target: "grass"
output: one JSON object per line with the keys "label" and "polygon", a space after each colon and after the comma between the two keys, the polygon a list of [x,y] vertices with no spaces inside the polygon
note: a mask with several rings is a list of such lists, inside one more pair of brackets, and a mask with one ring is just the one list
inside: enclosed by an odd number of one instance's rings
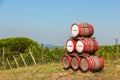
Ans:
{"label": "grass", "polygon": [[41,65],[26,67],[24,67],[16,69],[1,71],[0,72],[0,80],[40,80],[45,77],[50,75],[52,73],[50,72],[55,73],[58,71],[61,71],[62,69],[61,65],[56,63],[48,63],[50,64]]}
{"label": "grass", "polygon": [[28,67],[24,67],[16,69],[6,70],[1,70],[0,73],[0,80],[120,80],[120,65],[117,63],[113,61],[112,61],[107,62],[106,60],[105,65],[104,69],[100,72],[94,73],[91,72],[83,73],[80,71],[79,70],[75,72],[70,69],[68,70],[63,70],[62,67],[61,63],[50,63],[43,65],[32,66]]}

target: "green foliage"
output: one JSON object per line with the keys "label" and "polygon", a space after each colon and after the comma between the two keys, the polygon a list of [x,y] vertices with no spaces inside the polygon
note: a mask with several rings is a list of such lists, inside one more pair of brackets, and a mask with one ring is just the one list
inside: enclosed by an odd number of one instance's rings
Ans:
{"label": "green foliage", "polygon": [[[30,49],[32,53],[35,58],[35,62],[36,60],[37,64],[41,64],[42,62],[42,50],[41,45],[37,43],[38,42],[32,40],[28,38],[22,37],[14,37],[10,38],[0,39],[0,69],[2,69],[2,63],[3,57],[2,59],[3,49],[4,46],[5,50],[5,64],[6,68],[9,68],[7,63],[6,58],[8,58],[12,67],[15,68],[16,66],[16,64],[13,58],[13,54],[15,56],[18,62],[19,66],[24,66],[24,64],[20,56],[20,53],[22,53],[23,57],[24,58],[26,63],[28,64],[26,65],[33,65],[33,61],[29,53],[29,51]],[[63,55],[67,52],[65,48],[55,47],[57,48],[51,49],[47,47],[46,47],[42,49],[44,50],[43,51],[44,63],[56,62],[60,62]],[[120,45],[117,47],[119,47],[118,51],[119,49],[119,53],[117,54],[116,53],[116,47],[115,45],[109,46],[110,45],[106,45],[104,46],[100,46],[98,51],[95,53],[101,56],[106,60],[114,60],[116,59],[116,55],[118,58],[120,57]],[[119,59],[118,60],[120,61],[120,59]]]}
{"label": "green foliage", "polygon": [[4,47],[10,51],[11,52],[19,52],[23,53],[30,47],[34,47],[39,48],[40,47],[37,42],[34,41],[28,38],[22,37],[12,37],[14,38],[9,38],[1,39],[0,42],[0,49]]}
{"label": "green foliage", "polygon": [[[23,57],[24,58],[26,63],[28,64],[26,65],[33,65],[33,61],[29,53],[29,51],[31,51],[34,57],[36,62],[38,63],[36,64],[41,64],[42,62],[42,50],[41,45],[34,41],[28,38],[22,37],[11,37],[13,38],[9,38],[1,39],[0,42],[0,66],[2,66],[2,62],[3,46],[5,49],[5,64],[6,68],[10,68],[8,66],[7,60],[6,62],[6,58],[8,58],[13,69],[14,68],[16,67],[16,64],[13,58],[13,54],[15,56],[17,61],[19,65],[20,66],[24,66],[24,64],[20,56],[20,53],[22,53]],[[43,51],[44,63],[55,62],[60,62],[63,55],[65,54],[66,50],[66,49],[58,47],[54,48],[56,49],[51,50],[50,48],[46,47],[47,48],[43,48]],[[1,67],[0,67],[1,70],[3,68]]]}
{"label": "green foliage", "polygon": [[30,65],[32,62],[32,60],[29,53],[29,49],[32,51],[33,55],[34,57],[35,55],[36,62],[42,62],[37,58],[41,58],[41,46],[36,42],[28,38],[24,37],[11,37],[13,38],[9,38],[1,39],[0,42],[0,55],[2,58],[3,50],[3,46],[5,49],[5,59],[8,58],[10,62],[11,65],[15,67],[16,63],[15,65],[15,62],[13,58],[13,54],[15,56],[17,60],[21,67],[22,65],[23,67],[23,61],[21,60],[20,53],[22,53],[24,58],[25,58],[27,64]]}
{"label": "green foliage", "polygon": [[120,45],[118,46],[118,50],[119,50],[117,55],[116,53],[116,46],[115,45],[109,46],[110,45],[106,45],[104,46],[100,46],[98,52],[97,50],[97,54],[98,54],[104,58],[104,59],[109,60],[115,60],[117,56],[119,59],[120,55]]}
{"label": "green foliage", "polygon": [[51,61],[54,62],[60,62],[63,55],[65,54],[66,50],[62,48],[58,47],[54,48],[56,49],[51,50],[47,47],[45,48],[44,49],[44,59],[46,63],[51,62]]}

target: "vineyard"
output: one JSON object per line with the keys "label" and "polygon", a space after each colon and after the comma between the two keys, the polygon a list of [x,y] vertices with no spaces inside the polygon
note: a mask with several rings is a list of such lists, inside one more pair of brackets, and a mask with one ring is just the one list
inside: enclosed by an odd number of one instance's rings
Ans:
{"label": "vineyard", "polygon": [[[28,38],[22,37],[15,37],[13,38],[9,38],[1,39],[0,42],[0,72],[1,80],[5,80],[2,78],[5,77],[7,75],[11,76],[19,74],[27,74],[33,76],[31,77],[36,79],[36,77],[31,75],[37,75],[37,76],[40,80],[42,75],[43,79],[44,80],[45,80],[49,78],[52,80],[60,78],[63,78],[63,80],[67,80],[68,78],[68,76],[72,76],[72,79],[79,78],[77,79],[81,79],[85,78],[85,80],[93,80],[97,79],[99,80],[103,79],[103,80],[107,79],[111,80],[115,78],[109,78],[110,76],[108,75],[115,76],[118,78],[120,66],[120,45],[116,46],[117,45],[111,45],[99,46],[99,48],[96,54],[101,56],[104,58],[105,62],[105,68],[99,73],[89,73],[89,72],[86,74],[82,73],[81,74],[79,70],[75,72],[70,69],[68,70],[67,71],[62,68],[61,61],[62,56],[67,52],[66,48],[56,47],[53,49],[51,49],[47,47],[43,47],[35,41],[32,40]],[[22,77],[19,79],[24,79],[25,77],[24,75],[23,77],[19,75],[17,78]],[[15,76],[10,79],[16,79]],[[106,76],[102,78],[103,75],[107,75]],[[23,69],[23,72],[27,72],[26,73],[22,73],[22,71]],[[52,76],[54,75],[58,76],[56,77]],[[33,65],[37,65],[38,66],[33,66]],[[17,60],[17,65],[16,63]],[[19,64],[19,69],[18,67]],[[6,70],[5,72],[3,71]],[[29,79],[28,76],[27,78]],[[35,74],[34,72],[35,70]],[[50,77],[51,75],[51,79]],[[30,73],[31,72],[33,73]],[[101,79],[98,79],[99,78]]]}
{"label": "vineyard", "polygon": [[[1,55],[0,59],[1,63],[0,61],[0,67],[1,71],[5,66],[6,69],[10,69],[9,65],[7,61],[8,59],[10,64],[13,68],[16,68],[17,66],[14,59],[15,56],[16,60],[18,63],[20,67],[24,67],[25,66],[23,61],[20,56],[20,54],[22,55],[28,67],[29,66],[34,65],[32,58],[31,59],[29,52],[30,54],[30,50],[33,56],[34,57],[37,64],[41,64],[44,63],[44,64],[52,62],[61,62],[61,60],[62,56],[66,53],[66,49],[64,48],[57,47],[51,50],[51,49],[47,47],[43,48],[42,49],[41,45],[34,41],[28,38],[21,37],[17,37],[15,38],[11,38],[1,39],[0,42],[0,57]],[[101,56],[107,61],[109,61],[109,62],[117,59],[117,61],[120,61],[119,56],[120,58],[120,56],[119,52],[120,53],[119,49],[120,47],[118,44],[118,54],[116,51],[116,45],[108,46],[110,45],[106,45],[104,46],[100,46],[98,52],[97,50],[97,54]],[[3,59],[4,61],[4,67],[3,64]],[[4,55],[3,57],[3,53],[4,51]]]}
{"label": "vineyard", "polygon": [[108,46],[110,45],[106,45],[104,46],[100,46],[98,52],[97,50],[97,54],[98,54],[104,57],[105,60],[109,61],[116,60],[116,59],[119,60],[120,58],[120,53],[119,55],[120,51],[119,52],[120,48],[120,45],[118,45],[118,51],[116,51],[116,45]]}

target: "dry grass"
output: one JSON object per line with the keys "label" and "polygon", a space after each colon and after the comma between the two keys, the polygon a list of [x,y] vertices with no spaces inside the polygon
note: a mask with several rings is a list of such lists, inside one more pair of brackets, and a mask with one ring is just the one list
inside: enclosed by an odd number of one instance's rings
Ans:
{"label": "dry grass", "polygon": [[78,70],[77,72],[72,71],[71,69],[67,70],[67,71],[62,69],[62,67],[60,63],[51,63],[43,65],[32,66],[30,67],[26,67],[15,69],[10,70],[0,71],[0,80],[120,80],[120,65],[117,65],[113,62],[106,62],[105,65],[104,69],[99,73],[91,73],[93,72],[82,73],[82,72]]}

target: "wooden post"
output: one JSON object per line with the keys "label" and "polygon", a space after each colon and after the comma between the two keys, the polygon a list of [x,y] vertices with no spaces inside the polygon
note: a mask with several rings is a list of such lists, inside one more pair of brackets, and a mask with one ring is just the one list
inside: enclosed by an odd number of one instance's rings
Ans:
{"label": "wooden post", "polygon": [[8,59],[7,57],[6,59],[8,64],[10,68],[11,70],[12,68]]}
{"label": "wooden post", "polygon": [[13,56],[14,60],[17,66],[18,69],[19,67],[19,65],[14,55]]}
{"label": "wooden post", "polygon": [[118,46],[118,39],[116,37],[116,59],[118,59],[118,55],[119,51]]}
{"label": "wooden post", "polygon": [[29,48],[29,54],[30,54],[32,59],[34,63],[34,65],[37,65],[35,59],[32,54],[31,50]]}
{"label": "wooden post", "polygon": [[25,66],[26,68],[27,66],[27,65],[22,55],[22,53],[19,53],[22,60]]}
{"label": "wooden post", "polygon": [[43,43],[41,44],[42,52],[42,64],[44,64],[44,59],[43,48]]}
{"label": "wooden post", "polygon": [[6,70],[5,63],[5,48],[3,46],[3,50],[2,59],[2,65],[4,70]]}

